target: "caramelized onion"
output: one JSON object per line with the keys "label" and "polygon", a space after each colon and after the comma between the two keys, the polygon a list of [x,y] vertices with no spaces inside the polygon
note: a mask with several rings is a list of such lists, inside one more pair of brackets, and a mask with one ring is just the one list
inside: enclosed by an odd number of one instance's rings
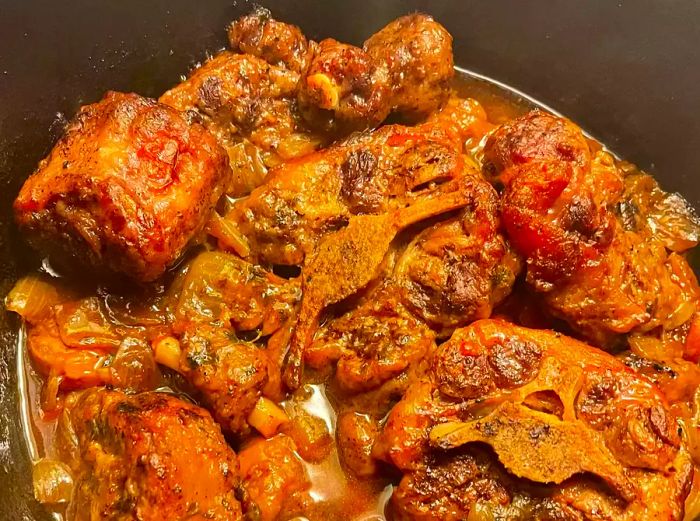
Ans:
{"label": "caramelized onion", "polygon": [[247,141],[243,141],[227,148],[230,163],[233,173],[231,184],[227,192],[231,196],[238,197],[249,194],[253,189],[262,184],[267,173],[267,169],[259,148],[253,144]]}
{"label": "caramelized onion", "polygon": [[157,374],[157,369],[152,349],[146,343],[134,338],[125,338],[122,342],[120,347],[111,364],[111,372],[113,381],[115,385],[121,388],[139,391],[145,390],[153,388]]}
{"label": "caramelized onion", "polygon": [[632,173],[625,178],[625,197],[621,205],[622,217],[628,227],[637,228],[642,224],[639,220],[644,219],[652,234],[664,244],[669,250],[677,252],[685,251],[697,245],[700,240],[700,220],[691,205],[680,195],[676,193],[668,193],[662,190],[654,178],[646,174],[640,173]]}
{"label": "caramelized onion", "polygon": [[61,302],[65,297],[62,296],[55,285],[50,282],[44,277],[37,275],[31,275],[21,278],[15,285],[6,297],[5,302],[6,309],[15,312],[31,323],[35,323],[48,315],[53,306]]}
{"label": "caramelized onion", "polygon": [[252,426],[266,438],[270,438],[279,432],[280,427],[289,421],[287,414],[277,404],[265,397],[260,397],[253,410],[250,414],[247,421]]}
{"label": "caramelized onion", "polygon": [[53,412],[57,410],[59,406],[59,390],[64,377],[55,373],[52,369],[51,373],[42,387],[41,400],[41,404],[43,412]]}
{"label": "caramelized onion", "polygon": [[58,504],[70,501],[73,488],[73,480],[70,470],[67,465],[57,461],[49,459],[42,459],[37,461],[34,465],[32,474],[34,495],[38,502],[45,504]]}
{"label": "caramelized onion", "polygon": [[664,193],[659,190],[663,195],[658,196],[654,203],[647,218],[649,225],[656,237],[663,241],[665,246],[672,251],[681,252],[696,246],[700,238],[700,221],[694,210],[680,194],[674,193]]}
{"label": "caramelized onion", "polygon": [[466,521],[494,521],[497,519],[494,513],[493,507],[488,503],[476,503],[470,511]]}
{"label": "caramelized onion", "polygon": [[56,319],[58,323],[61,340],[69,347],[80,348],[102,349],[112,352],[118,348],[121,342],[121,337],[107,319],[104,314],[97,296],[66,303],[58,307],[56,313]]}
{"label": "caramelized onion", "polygon": [[250,249],[246,238],[240,232],[233,223],[220,216],[217,212],[213,212],[207,228],[209,233],[218,240],[219,245],[222,249],[232,251],[242,257],[246,257],[250,254]]}

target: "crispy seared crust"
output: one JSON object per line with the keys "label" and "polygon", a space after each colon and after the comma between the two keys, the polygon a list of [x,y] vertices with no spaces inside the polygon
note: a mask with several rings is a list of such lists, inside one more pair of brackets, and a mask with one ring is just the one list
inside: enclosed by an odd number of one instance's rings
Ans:
{"label": "crispy seared crust", "polygon": [[144,281],[156,279],[181,255],[189,243],[202,229],[212,209],[228,182],[227,158],[212,136],[199,124],[189,123],[182,113],[137,95],[111,92],[100,102],[84,107],[69,126],[64,136],[23,186],[14,204],[16,220],[33,245],[67,266],[76,264],[100,271],[107,269]]}
{"label": "crispy seared crust", "polygon": [[[679,253],[696,243],[688,239],[697,238],[698,220],[683,202],[665,202],[669,199],[647,175],[633,174],[626,177],[613,158],[604,151],[592,152],[580,129],[567,120],[539,111],[534,111],[496,128],[487,140],[484,151],[484,172],[502,186],[503,222],[510,241],[527,262],[527,279],[533,289],[543,293],[548,310],[598,345],[611,346],[625,333],[646,333],[660,326],[663,331],[670,331],[689,322],[696,310],[699,294],[696,280],[686,261]],[[667,219],[675,225],[659,223],[659,212]]]}
{"label": "crispy seared crust", "polygon": [[76,488],[69,518],[78,521],[98,518],[150,521],[177,519],[232,521],[242,519],[241,506],[235,495],[240,480],[237,457],[224,439],[219,428],[206,411],[169,394],[153,392],[131,395],[97,388],[86,391],[70,404],[66,413],[73,431],[65,437],[75,436],[77,457],[72,463],[77,479]]}
{"label": "crispy seared crust", "polygon": [[597,519],[600,512],[615,520],[650,519],[681,519],[693,467],[680,439],[679,425],[662,393],[647,379],[637,374],[613,357],[555,332],[525,329],[500,320],[482,320],[458,331],[436,351],[429,374],[412,385],[388,417],[374,454],[395,464],[405,475],[392,500],[399,519],[425,519],[454,520],[466,518],[473,509],[484,507],[509,519],[560,519]]}

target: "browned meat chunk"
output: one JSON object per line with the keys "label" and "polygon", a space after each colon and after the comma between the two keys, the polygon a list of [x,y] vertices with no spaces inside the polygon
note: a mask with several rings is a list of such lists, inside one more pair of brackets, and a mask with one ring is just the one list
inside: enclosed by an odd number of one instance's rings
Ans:
{"label": "browned meat chunk", "polygon": [[295,306],[302,296],[298,281],[282,279],[259,266],[248,263],[233,255],[221,252],[207,251],[198,255],[185,267],[173,286],[179,288],[173,294],[173,328],[178,334],[197,324],[211,324],[223,329],[238,333],[256,332],[263,337],[275,333],[294,312]]}
{"label": "browned meat chunk", "polygon": [[388,255],[386,272],[376,286],[364,295],[360,304],[338,317],[327,321],[320,329],[305,353],[306,361],[316,369],[326,368],[337,360],[335,379],[341,390],[348,392],[368,391],[396,378],[431,351],[436,336],[446,337],[456,328],[490,315],[493,308],[509,293],[519,269],[519,263],[500,233],[496,193],[487,182],[474,175],[464,187],[469,196],[466,207],[456,215],[427,228],[416,235],[404,249]]}
{"label": "browned meat chunk", "polygon": [[684,503],[692,476],[692,463],[681,443],[681,431],[665,397],[648,379],[638,375],[611,356],[554,332],[525,329],[500,320],[482,320],[456,332],[448,342],[440,346],[425,377],[411,385],[402,401],[391,411],[373,453],[396,465],[405,474],[391,501],[398,519],[459,520],[484,512],[500,519],[601,519],[631,520],[682,519]]}
{"label": "browned meat chunk", "polygon": [[288,519],[303,512],[305,507],[311,503],[311,498],[308,493],[310,482],[302,462],[295,451],[296,447],[292,439],[284,435],[279,435],[273,438],[265,440],[259,439],[255,440],[244,448],[239,455],[243,483],[257,512],[259,521],[274,521],[278,519]]}
{"label": "browned meat chunk", "polygon": [[207,412],[172,395],[152,392],[135,395],[94,388],[73,398],[65,413],[61,438],[70,441],[63,449],[76,476],[76,487],[67,518],[73,521],[101,519],[110,520],[159,521],[165,519],[179,519],[229,521],[242,519],[241,505],[236,497],[240,482],[237,457],[226,443],[218,427]]}
{"label": "browned meat chunk", "polygon": [[[424,118],[448,99],[452,74],[451,38],[443,28],[426,15],[415,15],[392,22],[362,49],[329,39],[318,44],[308,41],[297,27],[273,20],[266,9],[260,9],[233,22],[228,30],[232,52],[225,51],[209,60],[191,74],[190,78],[164,94],[159,100],[180,110],[192,110],[228,151],[234,175],[230,193],[237,196],[246,194],[262,182],[267,168],[286,160],[309,154],[332,137],[341,137],[354,130],[372,128],[381,123],[392,110]],[[333,135],[324,137],[309,128],[329,132]]]}
{"label": "browned meat chunk", "polygon": [[504,223],[514,245],[528,261],[528,281],[539,287],[569,276],[585,266],[595,263],[601,253],[613,240],[615,219],[610,210],[620,195],[622,186],[618,176],[609,170],[590,171],[590,149],[580,129],[568,121],[534,110],[527,115],[499,127],[488,139],[484,153],[484,171],[505,186],[503,206]]}
{"label": "browned meat chunk", "polygon": [[301,83],[298,100],[305,118],[315,127],[332,132],[371,128],[379,125],[392,111],[409,120],[421,119],[438,109],[447,101],[453,76],[452,38],[444,28],[427,15],[413,14],[393,21],[366,41],[362,49],[329,39],[320,42]]}
{"label": "browned meat chunk", "polygon": [[[175,284],[180,287],[173,308],[173,330],[180,338],[181,350],[177,369],[201,395],[202,400],[225,430],[242,437],[249,433],[248,417],[260,397],[264,395],[277,399],[280,392],[279,360],[263,346],[255,342],[259,337],[274,334],[293,313],[300,294],[298,283],[279,278],[258,266],[254,266],[232,255],[219,252],[203,252],[183,270],[183,277]],[[246,333],[253,333],[253,341],[244,340]]]}
{"label": "browned meat chunk", "polygon": [[32,244],[68,266],[88,266],[97,270],[109,269],[145,281],[157,278],[177,259],[205,224],[213,207],[227,185],[229,172],[225,155],[212,136],[199,124],[188,122],[181,112],[136,95],[111,92],[102,101],[84,107],[69,126],[64,136],[25,183],[14,204],[16,220]]}
{"label": "browned meat chunk", "polygon": [[363,48],[381,67],[381,75],[385,77],[390,90],[389,101],[391,110],[409,119],[424,118],[439,108],[446,102],[454,72],[453,65],[452,38],[445,28],[428,15],[417,13],[398,18],[376,33],[365,42]]}
{"label": "browned meat chunk", "polygon": [[265,350],[251,343],[238,341],[225,330],[214,327],[198,325],[182,337],[182,355],[180,363],[180,371],[185,377],[201,394],[203,403],[225,430],[243,438],[250,430],[247,420],[255,405],[268,386],[279,380],[279,369],[269,358]]}
{"label": "browned meat chunk", "polygon": [[160,101],[179,110],[193,112],[216,137],[228,152],[233,170],[233,183],[228,192],[234,195],[243,195],[260,184],[265,176],[265,167],[271,167],[282,161],[307,154],[315,150],[322,140],[305,129],[297,110],[295,100],[299,78],[298,73],[268,63],[262,59],[248,54],[235,54],[229,51],[223,51],[193,71],[189,78],[161,96]]}
{"label": "browned meat chunk", "polygon": [[311,125],[325,131],[335,133],[376,127],[387,117],[391,108],[389,97],[390,88],[386,76],[380,76],[378,65],[367,52],[357,47],[339,42],[333,39],[325,39],[320,42],[301,83],[298,98],[300,108],[304,117]]}
{"label": "browned meat chunk", "polygon": [[[253,191],[249,198],[237,202],[226,218],[234,223],[247,240],[246,257],[253,262],[293,265],[301,265],[322,237],[346,225],[351,216],[359,214],[380,214],[401,208],[414,202],[458,188],[467,168],[462,153],[462,140],[480,124],[483,112],[477,104],[465,103],[450,112],[447,118],[436,118],[418,127],[386,126],[375,131],[357,135],[317,153],[286,163],[271,171],[264,185]],[[460,112],[476,114],[474,118],[452,116]]]}
{"label": "browned meat chunk", "polygon": [[418,317],[443,337],[450,335],[455,328],[463,326],[475,320],[490,316],[492,309],[509,294],[520,268],[520,262],[501,233],[497,193],[481,178],[475,178],[468,186],[471,191],[471,198],[466,207],[455,216],[431,226],[414,237],[398,259],[393,276],[396,285],[401,288],[402,302]]}
{"label": "browned meat chunk", "polygon": [[484,170],[503,186],[503,221],[512,245],[527,261],[529,282],[535,290],[542,293],[549,311],[601,346],[612,345],[624,333],[646,333],[656,328],[663,333],[688,326],[696,310],[699,294],[696,280],[687,262],[679,253],[696,244],[700,225],[686,203],[662,192],[648,176],[626,171],[605,151],[593,152],[579,129],[568,121],[539,111],[534,111],[497,129],[489,138],[484,151]]}
{"label": "browned meat chunk", "polygon": [[385,214],[352,216],[347,226],[323,238],[314,252],[305,264],[302,273],[302,287],[303,295],[294,332],[291,340],[285,373],[285,383],[293,390],[300,381],[303,353],[312,340],[324,309],[354,295],[379,277],[387,255],[398,232],[419,222],[467,206],[473,196],[466,178],[457,179],[453,191],[426,198],[406,207]]}
{"label": "browned meat chunk", "polygon": [[328,368],[336,361],[335,381],[343,392],[359,392],[371,390],[399,376],[413,364],[421,360],[434,346],[434,333],[423,323],[410,313],[391,290],[380,290],[369,294],[364,303],[345,314],[326,323],[319,330],[312,343],[305,351],[305,360],[311,368],[320,369]]}
{"label": "browned meat chunk", "polygon": [[310,56],[310,43],[298,27],[275,20],[271,17],[270,11],[264,8],[258,7],[250,14],[239,18],[230,25],[228,31],[229,42],[232,50],[262,58],[270,64],[283,67],[300,74],[306,70]]}

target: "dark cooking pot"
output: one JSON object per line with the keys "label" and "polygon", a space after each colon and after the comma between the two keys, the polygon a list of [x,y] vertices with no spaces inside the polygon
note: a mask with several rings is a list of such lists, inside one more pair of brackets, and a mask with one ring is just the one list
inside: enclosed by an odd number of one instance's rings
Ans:
{"label": "dark cooking pot", "polygon": [[[700,185],[695,178],[700,169],[700,58],[700,3],[694,0],[610,0],[555,2],[542,0],[438,1],[308,1],[263,1],[279,19],[296,23],[313,39],[329,36],[356,44],[394,17],[415,10],[425,10],[445,25],[454,37],[455,63],[521,89],[571,118],[619,154],[656,174],[665,188],[683,193],[696,207],[700,207]],[[252,8],[242,0],[214,0],[195,2],[187,0],[128,0],[110,1],[0,0],[0,261],[0,297],[4,297],[16,275],[35,266],[37,259],[25,249],[11,221],[11,203],[21,184],[56,139],[65,117],[70,117],[81,104],[98,100],[107,89],[133,91],[156,97],[206,54],[223,46],[227,22]],[[0,312],[0,520],[48,519],[31,494],[31,473],[19,427],[15,366],[15,321]]]}

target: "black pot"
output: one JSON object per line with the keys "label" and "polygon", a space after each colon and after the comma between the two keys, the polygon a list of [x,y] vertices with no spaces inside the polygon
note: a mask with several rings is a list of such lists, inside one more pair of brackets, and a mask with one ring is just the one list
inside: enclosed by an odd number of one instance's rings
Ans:
{"label": "black pot", "polygon": [[[445,25],[454,37],[455,64],[512,85],[568,116],[618,154],[655,174],[667,190],[679,191],[695,206],[700,208],[700,185],[693,176],[700,174],[700,2],[693,0],[591,0],[587,2],[532,0],[374,1],[263,1],[277,18],[297,24],[313,39],[329,36],[356,44],[394,17],[416,10],[426,11]],[[16,276],[37,266],[37,257],[26,250],[11,221],[11,204],[21,184],[56,139],[65,117],[70,117],[81,104],[98,100],[107,89],[137,92],[156,97],[198,61],[224,45],[225,24],[253,7],[242,0],[149,0],[65,0],[0,0],[0,247],[0,297],[4,297]],[[15,346],[17,323],[3,311],[0,318],[0,520],[50,519],[32,498],[30,469],[18,418]]]}

